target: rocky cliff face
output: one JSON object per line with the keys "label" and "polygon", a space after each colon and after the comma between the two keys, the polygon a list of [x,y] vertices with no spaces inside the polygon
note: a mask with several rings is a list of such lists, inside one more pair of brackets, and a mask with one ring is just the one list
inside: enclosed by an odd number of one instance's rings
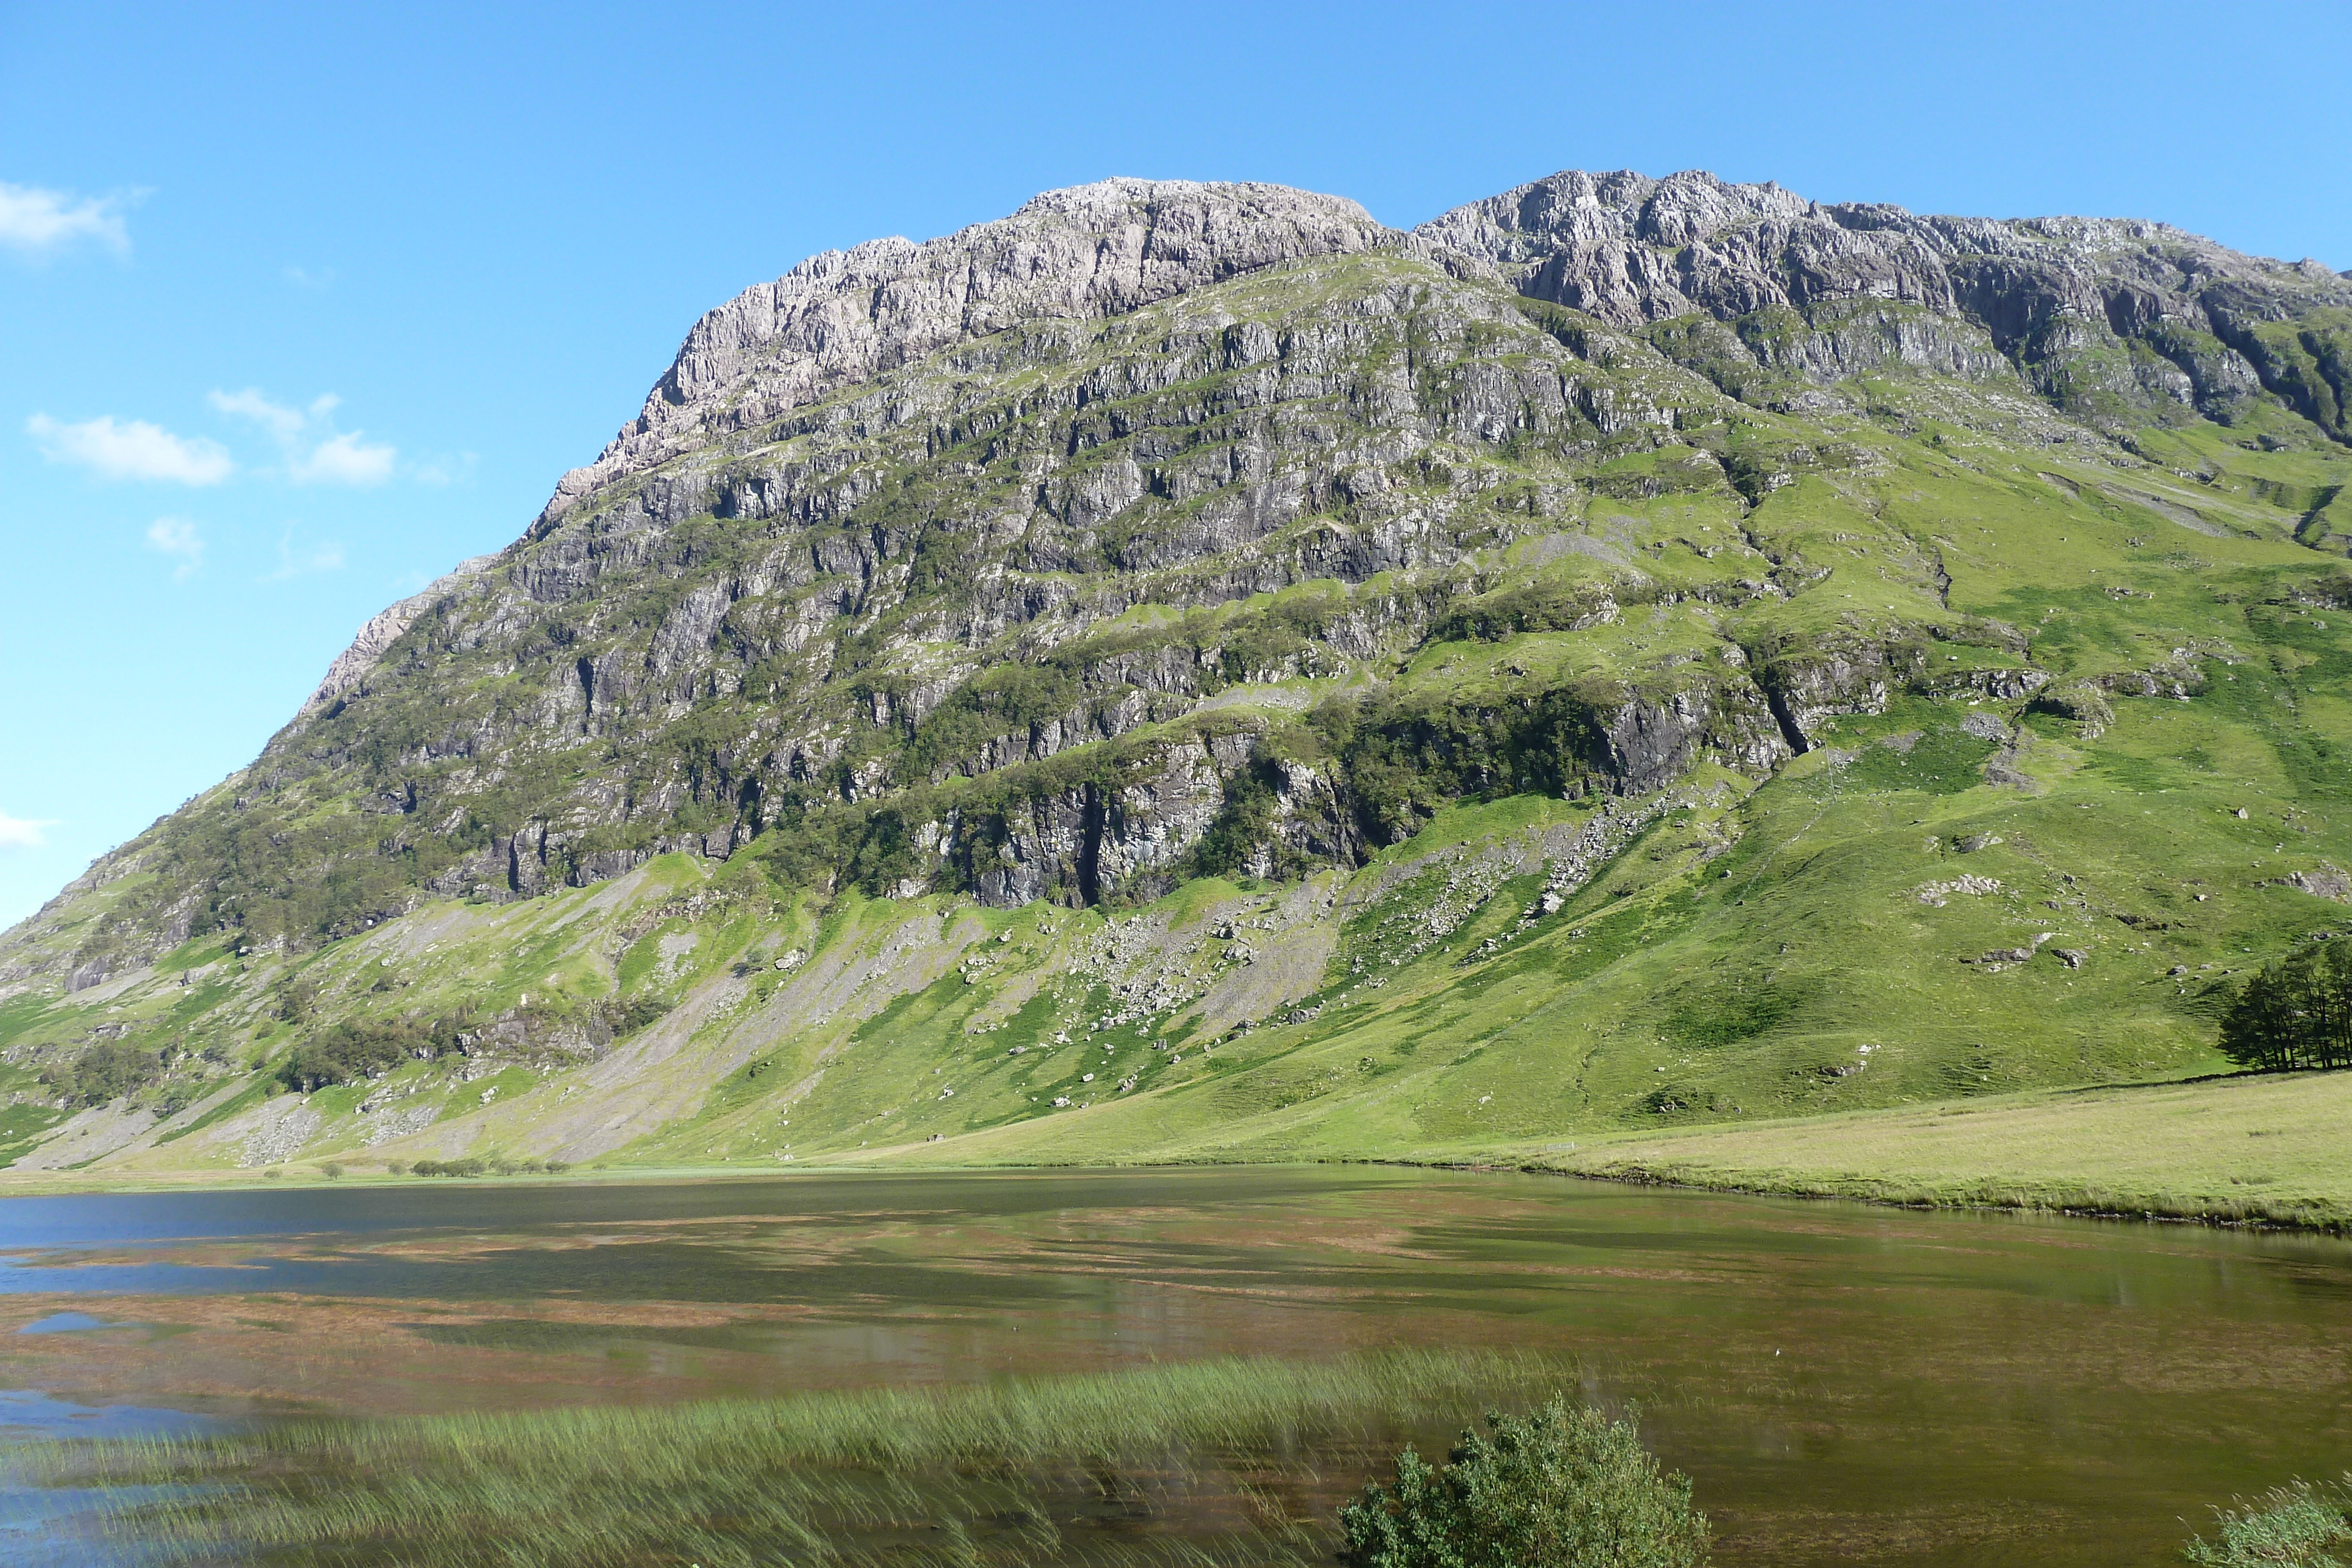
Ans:
{"label": "rocky cliff face", "polygon": [[700,319],[639,414],[591,465],[566,474],[539,521],[542,528],[604,487],[734,432],[755,429],[825,395],[953,346],[1045,318],[1082,322],[1114,316],[1280,262],[1402,246],[1424,254],[1431,250],[1387,230],[1351,201],[1266,185],[1116,180],[1041,194],[1012,216],[919,245],[893,237],[811,257],[774,282],[750,288]]}
{"label": "rocky cliff face", "polygon": [[1519,289],[1628,329],[1699,314],[1733,326],[1731,332],[1692,334],[1693,348],[1737,378],[1780,371],[1826,384],[1886,363],[1976,379],[2013,367],[2063,411],[2120,426],[2172,406],[2223,418],[2242,400],[2269,392],[2340,438],[2346,437],[2345,309],[2352,307],[2352,283],[2312,260],[2289,265],[2246,256],[2158,222],[2074,218],[2001,220],[1922,216],[1883,204],[1817,204],[1774,185],[1733,185],[1696,172],[1664,179],[1568,172],[1450,212],[1415,232],[1496,264]]}
{"label": "rocky cliff face", "polygon": [[[2231,552],[2235,603],[2330,603],[2341,591],[2350,283],[2317,266],[2252,259],[2157,223],[1931,218],[1709,178],[1562,173],[1395,233],[1344,200],[1273,187],[1119,180],[1041,196],[1011,217],[919,245],[890,239],[815,257],[704,317],[635,418],[513,543],[378,616],[253,766],[125,847],[0,943],[0,989],[21,998],[94,998],[195,943],[245,963],[294,959],[466,903],[489,908],[643,880],[656,856],[733,862],[818,905],[957,899],[981,908],[1137,909],[1209,881],[1343,878],[1475,801],[1652,802],[1701,777],[1758,784],[1817,762],[1841,725],[1915,703],[2027,705],[2097,736],[2121,699],[2188,701],[2231,635],[2171,610],[2187,549]],[[2037,561],[2103,606],[2100,626],[2034,577]],[[1968,770],[1969,788],[2023,789],[2013,728],[2001,779]]]}

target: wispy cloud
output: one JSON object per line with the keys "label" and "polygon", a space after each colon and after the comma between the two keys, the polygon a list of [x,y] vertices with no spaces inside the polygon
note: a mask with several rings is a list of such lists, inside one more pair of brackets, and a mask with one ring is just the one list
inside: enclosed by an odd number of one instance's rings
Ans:
{"label": "wispy cloud", "polygon": [[296,459],[289,465],[289,475],[299,483],[324,482],[357,486],[371,486],[383,483],[391,476],[397,451],[391,444],[365,443],[358,432],[335,435],[316,446],[307,456]]}
{"label": "wispy cloud", "polygon": [[420,485],[442,487],[470,480],[478,464],[478,455],[471,452],[462,452],[455,455],[445,455],[422,461],[413,471],[414,481]]}
{"label": "wispy cloud", "polygon": [[233,392],[214,390],[207,400],[220,413],[251,420],[267,431],[286,453],[288,477],[295,482],[371,486],[384,483],[393,474],[398,449],[388,444],[365,442],[362,432],[331,434],[332,413],[341,402],[334,394],[322,394],[302,409],[271,402],[257,388]]}
{"label": "wispy cloud", "polygon": [[50,460],[80,465],[105,477],[173,482],[193,486],[209,486],[226,480],[235,466],[227,453],[215,443],[199,438],[183,438],[144,420],[118,423],[110,415],[69,425],[39,413],[30,417],[26,427]]}
{"label": "wispy cloud", "polygon": [[173,573],[175,580],[184,580],[200,569],[205,546],[193,521],[183,517],[164,517],[157,519],[146,531],[146,538],[151,549],[178,562]]}
{"label": "wispy cloud", "polygon": [[259,580],[273,582],[341,570],[346,561],[341,545],[331,542],[297,549],[293,543],[294,525],[289,525],[281,536],[278,545],[279,568]]}
{"label": "wispy cloud", "polygon": [[312,269],[295,265],[290,265],[283,269],[282,275],[286,281],[302,288],[314,291],[324,291],[331,286],[336,275],[332,268]]}
{"label": "wispy cloud", "polygon": [[17,819],[0,811],[0,851],[15,849],[37,849],[46,847],[47,841],[43,830],[61,824],[55,821],[36,821]]}
{"label": "wispy cloud", "polygon": [[83,240],[92,240],[120,254],[128,250],[129,241],[118,198],[78,197],[68,193],[0,183],[0,246],[34,256],[47,256]]}
{"label": "wispy cloud", "polygon": [[278,441],[288,444],[299,439],[312,415],[323,416],[336,405],[337,400],[331,395],[315,400],[309,412],[272,402],[257,389],[251,387],[236,392],[210,392],[207,401],[216,412],[249,419],[262,425]]}

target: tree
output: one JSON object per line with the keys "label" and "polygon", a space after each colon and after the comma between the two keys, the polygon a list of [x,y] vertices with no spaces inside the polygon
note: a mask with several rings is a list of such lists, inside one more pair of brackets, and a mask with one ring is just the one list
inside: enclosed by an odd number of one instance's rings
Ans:
{"label": "tree", "polygon": [[1691,1481],[1680,1473],[1661,1475],[1655,1458],[1641,1446],[1634,1427],[1588,1407],[1571,1410],[1559,1396],[1525,1417],[1487,1415],[1488,1435],[1465,1430],[1444,1467],[1432,1467],[1410,1446],[1398,1457],[1393,1484],[1372,1483],[1341,1514],[1346,1568],[1697,1568],[1708,1560],[1708,1527],[1705,1515],[1691,1506]]}

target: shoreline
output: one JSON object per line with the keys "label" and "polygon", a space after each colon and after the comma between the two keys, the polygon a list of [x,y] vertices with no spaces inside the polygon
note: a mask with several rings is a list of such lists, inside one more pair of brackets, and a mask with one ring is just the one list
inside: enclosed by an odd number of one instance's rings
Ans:
{"label": "shoreline", "polygon": [[1563,1176],[1586,1182],[1727,1196],[1771,1197],[1814,1202],[1847,1202],[1902,1211],[2020,1215],[2129,1223],[2166,1224],[2274,1234],[2299,1234],[2338,1238],[2352,1237],[2352,1214],[2314,1220],[2270,1216],[2237,1216],[2207,1209],[2167,1210],[2156,1206],[2110,1207],[1993,1198],[1957,1199],[1899,1197],[1791,1186],[1747,1185],[1733,1179],[1715,1182],[1662,1176],[1637,1170],[1597,1173],[1534,1163],[1438,1163],[1375,1159],[1362,1162],[1471,1172],[1489,1171]]}
{"label": "shoreline", "polygon": [[925,1144],[753,1168],[725,1165],[575,1166],[565,1170],[432,1177],[281,1165],[274,1170],[0,1173],[0,1199],[478,1184],[499,1186],[751,1181],[853,1174],[1026,1173],[1367,1165],[1408,1169],[1506,1171],[1734,1196],[1851,1201],[1895,1209],[2015,1213],[2347,1238],[2352,1224],[2352,1071],[2212,1075],[2152,1083],[2081,1086],[1751,1124],[1719,1124],[1653,1131],[1612,1129],[1470,1145],[1298,1154],[1287,1158],[1147,1158],[1107,1164],[908,1161],[906,1154],[949,1152]]}

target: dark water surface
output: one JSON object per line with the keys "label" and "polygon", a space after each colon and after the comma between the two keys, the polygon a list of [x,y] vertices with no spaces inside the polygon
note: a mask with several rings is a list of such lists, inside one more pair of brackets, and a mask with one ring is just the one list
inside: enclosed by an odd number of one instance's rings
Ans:
{"label": "dark water surface", "polygon": [[1658,1192],[1535,1176],[1322,1168],[1215,1168],[1113,1173],[809,1176],[677,1184],[478,1185],[0,1199],[0,1426],[20,1434],[282,1418],[690,1398],[1082,1371],[1231,1354],[1321,1357],[1395,1346],[1528,1347],[1575,1355],[1587,1396],[1640,1404],[1644,1432],[1717,1522],[1719,1563],[2113,1564],[2162,1562],[2231,1495],[2352,1469],[2352,1246],[2328,1239]]}

